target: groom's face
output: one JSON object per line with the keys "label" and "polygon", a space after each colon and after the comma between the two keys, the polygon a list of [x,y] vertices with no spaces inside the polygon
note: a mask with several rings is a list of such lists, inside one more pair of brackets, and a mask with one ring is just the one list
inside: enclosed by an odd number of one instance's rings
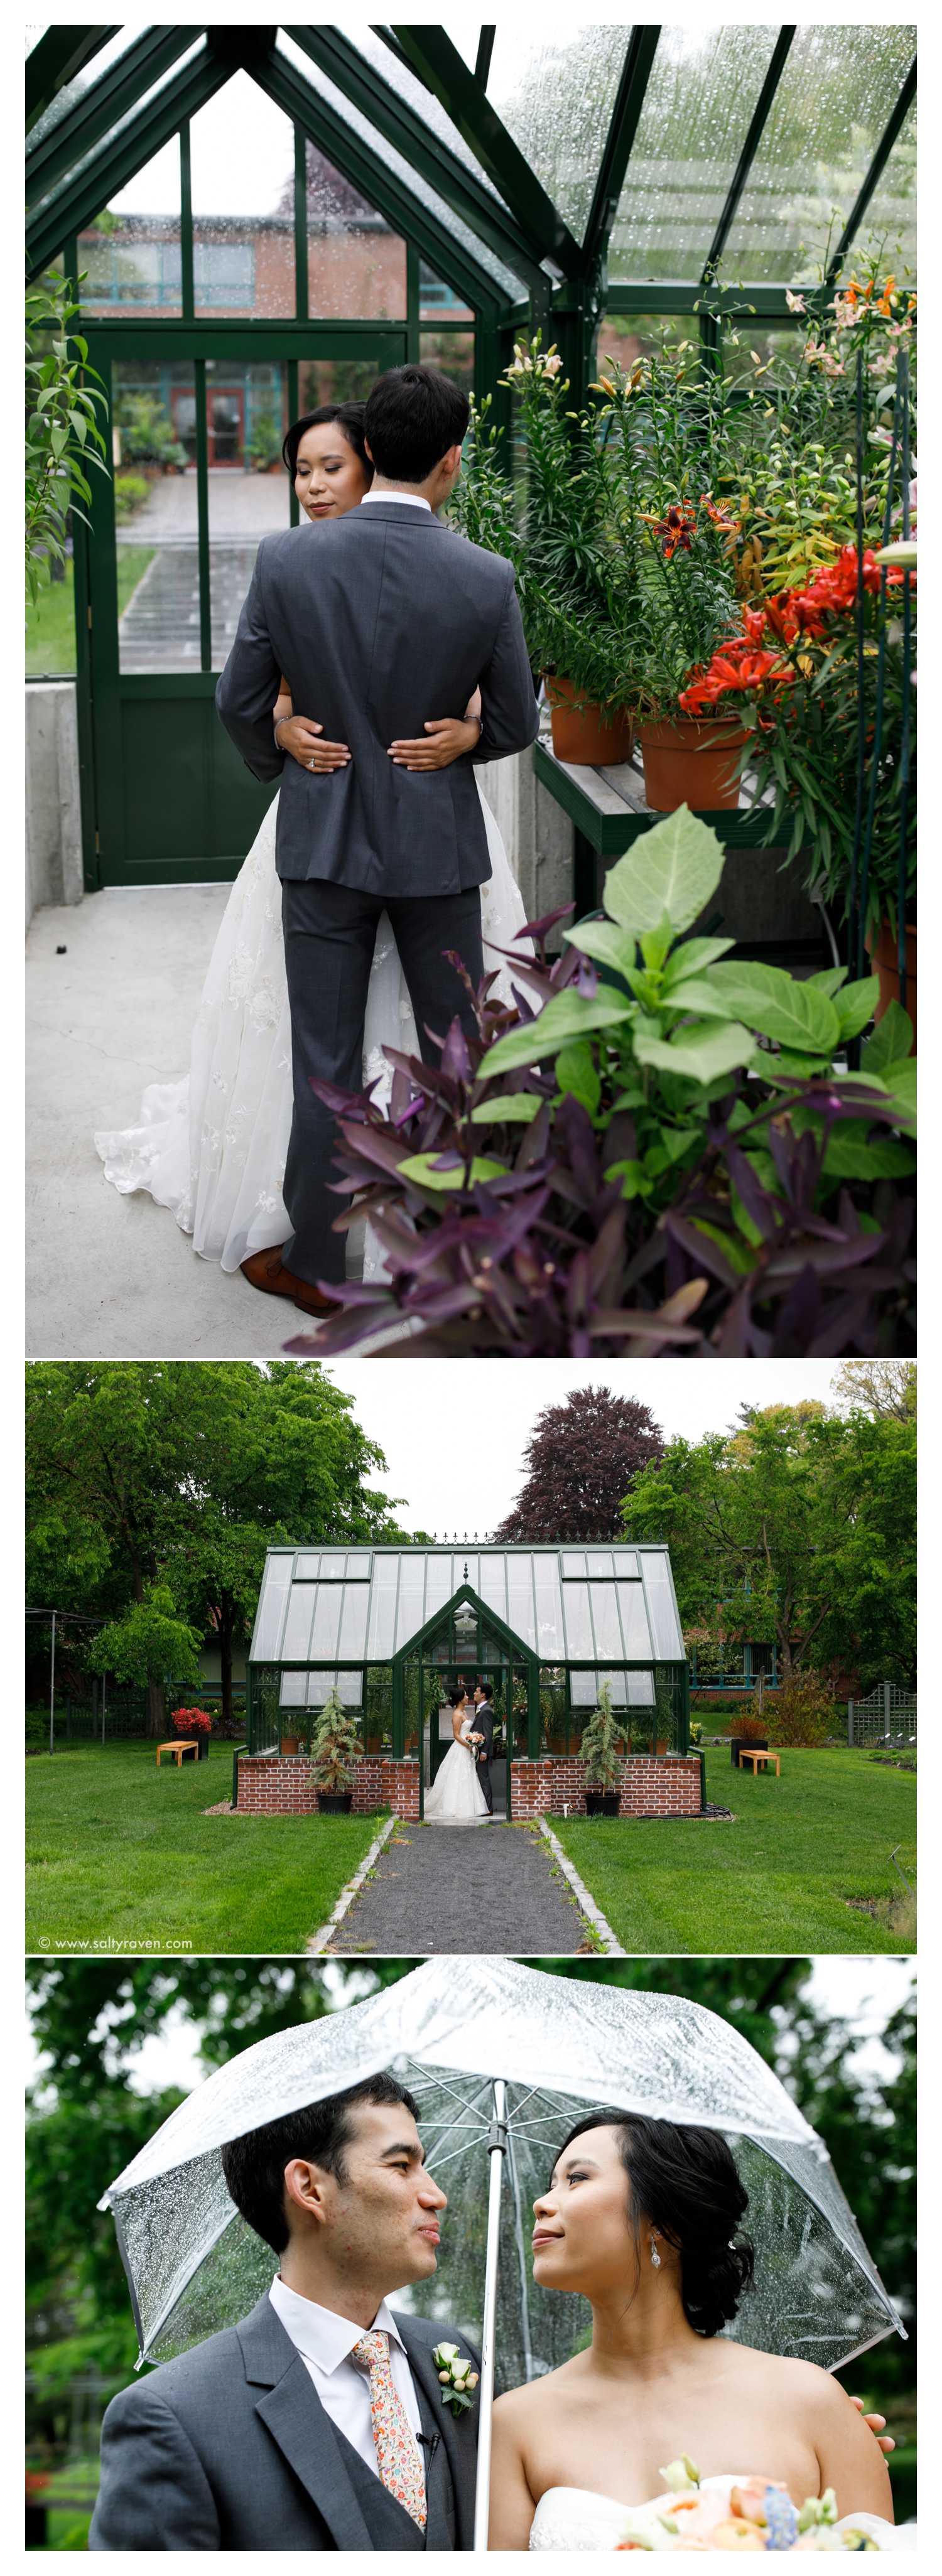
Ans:
{"label": "groom's face", "polygon": [[430,2277],[436,2270],[440,2217],[447,2205],[446,2196],[425,2170],[423,2148],[413,2116],[403,2105],[359,2105],[350,2113],[350,2138],[343,2151],[343,2178],[322,2171],[319,2176],[321,2223],[325,2230],[325,2245],[335,2263],[386,2290]]}

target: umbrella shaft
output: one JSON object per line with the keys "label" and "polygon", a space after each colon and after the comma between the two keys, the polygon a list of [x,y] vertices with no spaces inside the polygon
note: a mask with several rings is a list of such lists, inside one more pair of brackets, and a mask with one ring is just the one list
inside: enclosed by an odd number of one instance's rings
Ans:
{"label": "umbrella shaft", "polygon": [[475,2554],[487,2553],[488,2544],[492,2416],[495,2374],[495,2326],[500,2222],[504,2156],[506,2152],[506,2089],[503,2079],[494,2080],[494,2114],[491,2132],[485,2280],[483,2316],[474,2546]]}

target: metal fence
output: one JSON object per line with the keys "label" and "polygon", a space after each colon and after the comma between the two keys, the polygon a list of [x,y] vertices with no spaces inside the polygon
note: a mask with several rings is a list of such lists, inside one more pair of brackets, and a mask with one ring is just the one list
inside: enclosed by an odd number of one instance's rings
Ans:
{"label": "metal fence", "polygon": [[847,1739],[850,1746],[886,1745],[897,1749],[914,1747],[916,1743],[916,1691],[886,1681],[879,1685],[863,1700],[848,1699],[847,1716]]}

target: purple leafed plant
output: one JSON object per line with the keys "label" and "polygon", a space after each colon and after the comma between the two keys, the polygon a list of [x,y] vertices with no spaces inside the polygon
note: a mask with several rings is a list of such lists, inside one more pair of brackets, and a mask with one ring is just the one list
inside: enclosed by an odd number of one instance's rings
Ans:
{"label": "purple leafed plant", "polygon": [[[384,1254],[385,1280],[325,1287],[342,1309],[317,1330],[321,1358],[382,1339],[393,1355],[605,1356],[903,1353],[914,1347],[913,1161],[905,1045],[873,1040],[870,1068],[853,1080],[830,1069],[848,1030],[866,1025],[871,988],[829,973],[798,988],[781,970],[716,962],[727,941],[679,941],[660,907],[659,867],[676,888],[687,865],[683,929],[701,907],[714,864],[713,836],[689,814],[650,834],[642,862],[623,860],[606,881],[607,925],[580,925],[559,961],[549,962],[545,943],[561,912],[527,927],[525,953],[513,956],[514,1005],[495,1000],[492,975],[474,993],[458,957],[452,959],[473,1001],[476,1035],[452,1022],[436,1067],[387,1049],[394,1072],[389,1103],[314,1084],[337,1120],[337,1196],[350,1202],[338,1226],[367,1215]],[[647,905],[653,925],[634,933],[634,906]]]}

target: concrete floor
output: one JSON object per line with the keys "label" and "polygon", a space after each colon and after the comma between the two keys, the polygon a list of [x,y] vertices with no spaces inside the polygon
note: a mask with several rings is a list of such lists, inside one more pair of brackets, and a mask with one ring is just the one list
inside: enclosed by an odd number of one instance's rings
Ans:
{"label": "concrete floor", "polygon": [[94,1130],[135,1124],[146,1083],[180,1075],[188,1065],[190,1032],[211,950],[229,890],[226,885],[103,890],[74,908],[46,907],[34,916],[27,945],[27,1353],[33,1357],[264,1357],[278,1354],[305,1322],[288,1302],[262,1296],[244,1280],[198,1258],[171,1214],[140,1193],[123,1197],[106,1182],[93,1142]]}

